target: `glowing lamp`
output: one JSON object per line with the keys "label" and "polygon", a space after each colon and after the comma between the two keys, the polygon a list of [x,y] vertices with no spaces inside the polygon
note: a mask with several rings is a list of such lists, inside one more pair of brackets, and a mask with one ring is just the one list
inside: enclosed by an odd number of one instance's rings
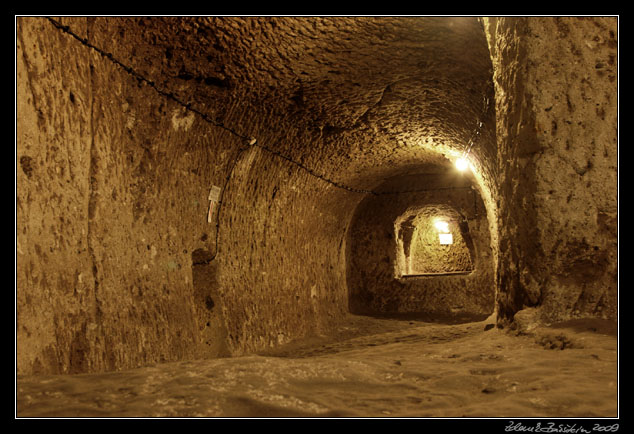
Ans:
{"label": "glowing lamp", "polygon": [[441,220],[437,221],[436,220],[435,225],[436,229],[440,232],[445,233],[449,232],[448,223],[444,221],[439,221]]}
{"label": "glowing lamp", "polygon": [[447,222],[441,220],[437,220],[434,224],[439,233],[439,241],[441,245],[448,245],[453,243],[453,237],[449,230],[449,226]]}
{"label": "glowing lamp", "polygon": [[458,158],[455,162],[456,168],[461,171],[463,171],[467,169],[469,164],[467,160],[464,158]]}

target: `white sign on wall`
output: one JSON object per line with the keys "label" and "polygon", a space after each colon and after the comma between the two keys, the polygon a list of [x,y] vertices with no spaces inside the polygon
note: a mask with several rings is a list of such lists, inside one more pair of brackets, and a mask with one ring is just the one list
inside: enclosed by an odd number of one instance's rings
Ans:
{"label": "white sign on wall", "polygon": [[451,245],[453,242],[453,237],[451,233],[439,233],[439,241],[441,245]]}
{"label": "white sign on wall", "polygon": [[209,193],[208,199],[210,203],[208,211],[208,223],[212,223],[212,215],[215,207],[219,200],[221,190],[220,187],[213,185]]}

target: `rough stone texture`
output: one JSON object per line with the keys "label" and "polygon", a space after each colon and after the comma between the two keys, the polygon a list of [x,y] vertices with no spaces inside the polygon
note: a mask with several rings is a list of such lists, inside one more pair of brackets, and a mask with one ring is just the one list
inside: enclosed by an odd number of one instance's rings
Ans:
{"label": "rough stone texture", "polygon": [[[584,319],[535,330],[529,334],[516,335],[499,329],[485,330],[482,322],[454,325],[372,319],[382,332],[356,336],[323,345],[280,350],[267,356],[252,355],[227,359],[201,360],[166,363],[115,372],[29,377],[18,380],[16,410],[18,417],[177,418],[217,417],[232,418],[304,417],[319,418],[418,418],[417,423],[427,422],[419,418],[578,418],[573,428],[591,432],[598,422],[589,418],[617,418],[619,413],[618,338],[614,324]],[[600,426],[615,427],[618,421],[607,419]],[[509,420],[500,420],[502,426],[509,426]],[[468,420],[470,426],[478,421]]]}
{"label": "rough stone texture", "polygon": [[[18,373],[68,373],[107,370],[185,358],[218,355],[206,349],[201,332],[209,320],[197,313],[206,309],[193,290],[191,251],[205,245],[200,238],[211,238],[214,228],[206,222],[208,187],[224,175],[217,162],[226,152],[217,132],[129,77],[115,65],[58,31],[45,19],[21,18],[18,25],[18,102],[17,243]],[[95,44],[106,46],[99,23],[80,18],[63,20],[79,34],[88,36]]]}
{"label": "rough stone texture", "polygon": [[[407,258],[409,262],[406,274],[414,275],[419,274],[434,274],[465,272],[472,271],[473,267],[472,254],[470,247],[467,243],[471,241],[471,248],[473,245],[468,227],[461,215],[451,210],[436,206],[429,206],[417,211],[412,222],[414,230]],[[443,233],[451,236],[451,244],[441,244],[440,237]],[[447,225],[447,231],[440,232],[436,226],[437,222],[441,222]]]}
{"label": "rough stone texture", "polygon": [[498,307],[501,318],[510,319],[521,308],[539,306],[541,320],[548,321],[588,316],[616,319],[617,313],[617,76],[617,18],[611,17],[516,18],[484,19],[495,72],[499,174],[500,178],[499,219]]}
{"label": "rough stone texture", "polygon": [[[441,173],[400,177],[388,181],[378,188],[378,192],[405,191],[424,188],[428,191],[396,195],[369,196],[359,205],[351,223],[348,244],[348,286],[350,293],[349,307],[353,313],[390,315],[415,314],[431,318],[470,317],[476,316],[487,317],[494,310],[494,264],[492,259],[488,224],[482,200],[471,187],[468,178],[446,168]],[[454,226],[464,225],[464,239],[468,240],[473,256],[473,272],[466,274],[410,277],[402,276],[404,258],[399,258],[400,251],[415,248],[415,240],[407,241],[397,234],[396,228],[420,215],[434,217],[441,215],[455,219]],[[462,258],[462,250],[441,247],[427,252],[435,255],[424,258],[432,272],[452,272]],[[437,233],[434,228],[435,244],[438,244]]]}
{"label": "rough stone texture", "polygon": [[[348,312],[347,237],[356,208],[367,195],[335,187],[273,152],[279,152],[317,174],[355,188],[374,189],[392,177],[424,173],[428,166],[445,166],[463,152],[480,121],[483,128],[470,154],[474,186],[482,199],[492,247],[492,264],[498,263],[499,310],[508,318],[526,303],[566,316],[566,312],[614,317],[616,306],[616,101],[614,20],[559,21],[551,19],[485,20],[486,35],[477,17],[80,17],[57,19],[80,37],[153,82],[153,87],[41,17],[18,17],[16,26],[17,146],[17,292],[17,364],[20,374],[94,372],[127,368],[157,362],[249,353],[328,331]],[[206,221],[210,186],[225,186],[217,226]],[[193,112],[192,108],[244,136],[257,138],[257,147],[243,148],[244,140]],[[486,97],[493,98],[491,58],[495,67],[496,112],[484,110]],[[189,105],[189,110],[166,96],[168,92]]]}

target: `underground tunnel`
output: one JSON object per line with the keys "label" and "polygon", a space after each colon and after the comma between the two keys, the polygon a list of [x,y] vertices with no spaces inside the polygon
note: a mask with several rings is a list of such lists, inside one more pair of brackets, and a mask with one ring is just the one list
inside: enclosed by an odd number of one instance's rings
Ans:
{"label": "underground tunnel", "polygon": [[326,16],[68,17],[16,16],[16,82],[16,416],[295,417],[614,416],[617,412],[618,248],[617,17]]}
{"label": "underground tunnel", "polygon": [[484,320],[494,312],[494,273],[488,224],[481,197],[466,178],[450,167],[426,168],[437,173],[400,176],[385,181],[377,190],[377,195],[367,196],[357,207],[349,228],[347,282],[349,290],[349,308],[352,313],[379,316],[405,317],[443,321]]}

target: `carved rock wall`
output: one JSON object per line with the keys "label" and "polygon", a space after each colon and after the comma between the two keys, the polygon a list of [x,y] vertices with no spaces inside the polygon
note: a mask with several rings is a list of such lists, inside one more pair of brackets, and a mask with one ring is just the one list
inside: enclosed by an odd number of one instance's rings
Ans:
{"label": "carved rock wall", "polygon": [[613,17],[484,18],[495,71],[498,153],[500,183],[498,228],[500,232],[498,275],[499,309],[501,316],[507,320],[524,307],[538,306],[543,320],[550,321],[590,315],[615,319],[617,310],[617,80],[617,18]]}

